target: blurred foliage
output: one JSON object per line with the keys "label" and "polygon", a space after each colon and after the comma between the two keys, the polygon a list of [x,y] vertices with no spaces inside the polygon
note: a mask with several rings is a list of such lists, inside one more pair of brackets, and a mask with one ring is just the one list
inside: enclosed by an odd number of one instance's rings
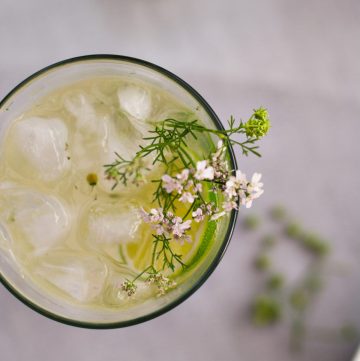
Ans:
{"label": "blurred foliage", "polygon": [[296,310],[301,311],[305,310],[309,302],[309,299],[307,294],[305,290],[301,288],[300,288],[296,290],[290,295],[289,301],[290,299],[290,305]]}
{"label": "blurred foliage", "polygon": [[306,248],[310,251],[315,255],[320,257],[326,255],[329,251],[329,247],[328,243],[315,234],[311,233],[309,234],[304,234],[302,238],[302,242],[305,248]]}
{"label": "blurred foliage", "polygon": [[323,283],[319,275],[313,274],[306,279],[305,278],[304,286],[308,291],[309,292],[313,294],[320,291],[322,289],[323,285]]}
{"label": "blurred foliage", "polygon": [[342,326],[340,330],[340,335],[344,340],[348,341],[352,341],[356,340],[359,336],[359,335],[358,331],[354,325],[350,324],[346,324]]}
{"label": "blurred foliage", "polygon": [[280,205],[275,205],[277,206],[272,207],[269,212],[272,219],[276,221],[281,221],[285,219],[287,215],[287,211],[286,211],[285,207],[284,207]]}
{"label": "blurred foliage", "polygon": [[254,261],[254,265],[257,270],[262,271],[269,269],[271,264],[270,258],[266,255],[265,254],[261,254],[257,256]]}
{"label": "blurred foliage", "polygon": [[285,228],[285,234],[289,237],[294,239],[297,240],[301,239],[303,232],[300,225],[297,223],[293,221],[289,223],[288,223]]}
{"label": "blurred foliage", "polygon": [[272,248],[276,245],[277,239],[275,235],[270,234],[265,236],[264,237],[262,241],[262,245],[264,249],[268,250]]}
{"label": "blurred foliage", "polygon": [[284,284],[284,277],[282,274],[278,273],[276,274],[272,274],[268,280],[267,279],[266,285],[269,290],[276,291],[282,288]]}
{"label": "blurred foliage", "polygon": [[243,223],[243,225],[245,229],[250,230],[254,230],[258,229],[261,223],[261,218],[255,215],[248,215],[244,218]]}
{"label": "blurred foliage", "polygon": [[261,295],[263,296],[259,296],[254,300],[252,312],[252,321],[254,325],[259,326],[267,326],[275,323],[280,320],[281,316],[281,306],[279,302],[275,299],[266,295]]}
{"label": "blurred foliage", "polygon": [[[324,268],[330,249],[329,243],[314,232],[306,230],[300,222],[289,217],[289,212],[282,206],[278,205],[271,208],[268,214],[273,227],[279,231],[272,233],[268,233],[260,237],[260,246],[253,262],[255,269],[259,271],[264,280],[264,286],[254,298],[251,304],[251,322],[257,327],[274,325],[283,320],[290,320],[290,348],[294,351],[301,350],[307,334],[306,316],[319,292],[324,288],[324,281],[325,275]],[[276,247],[290,239],[296,242],[300,251],[305,249],[309,258],[309,265],[299,279],[290,284],[285,283],[286,275],[279,272],[274,268],[270,252]],[[244,218],[243,227],[249,231],[259,231],[265,219],[253,214]],[[344,340],[354,340],[359,335],[354,325],[344,325],[338,332]]]}

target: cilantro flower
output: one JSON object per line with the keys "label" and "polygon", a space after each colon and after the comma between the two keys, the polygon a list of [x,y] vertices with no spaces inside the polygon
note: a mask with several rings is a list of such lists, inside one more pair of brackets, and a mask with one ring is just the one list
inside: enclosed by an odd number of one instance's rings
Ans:
{"label": "cilantro flower", "polygon": [[184,192],[180,198],[179,197],[179,201],[183,202],[184,203],[193,203],[195,199],[195,196],[189,192]]}
{"label": "cilantro flower", "polygon": [[122,290],[127,293],[128,296],[130,297],[134,295],[136,293],[137,287],[135,283],[129,280],[126,280],[122,283],[121,288]]}
{"label": "cilantro flower", "polygon": [[167,174],[166,174],[162,176],[163,187],[166,191],[167,193],[171,193],[174,191],[178,191],[176,192],[181,193],[183,187],[182,186],[179,181],[173,178]]}
{"label": "cilantro flower", "polygon": [[214,179],[214,168],[211,166],[207,166],[208,163],[207,160],[203,160],[198,162],[197,163],[195,178],[198,180],[210,180]]}
{"label": "cilantro flower", "polygon": [[200,207],[198,208],[193,212],[192,211],[192,216],[196,222],[202,222],[200,221],[204,220],[205,216],[202,209]]}
{"label": "cilantro flower", "polygon": [[188,241],[186,242],[191,242],[191,238],[185,236],[185,232],[191,228],[191,220],[186,220],[188,221],[183,222],[182,218],[178,217],[173,218],[175,221],[172,228],[172,233],[175,239],[181,242],[184,240]]}

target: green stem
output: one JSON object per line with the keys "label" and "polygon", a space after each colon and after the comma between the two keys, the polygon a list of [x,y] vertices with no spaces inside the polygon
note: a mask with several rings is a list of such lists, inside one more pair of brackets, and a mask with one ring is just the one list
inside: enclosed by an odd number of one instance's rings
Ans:
{"label": "green stem", "polygon": [[152,243],[154,243],[153,247],[152,256],[151,267],[152,265],[153,269],[155,269],[154,265],[155,263],[156,251],[158,243],[159,242],[157,238],[154,239],[156,240]]}
{"label": "green stem", "polygon": [[185,220],[189,214],[193,209],[195,204],[195,201],[194,201],[189,208],[186,213],[182,218]]}
{"label": "green stem", "polygon": [[182,152],[186,157],[189,161],[190,164],[194,167],[195,167],[195,163],[191,156],[188,153],[183,147],[180,147],[178,151],[179,153]]}
{"label": "green stem", "polygon": [[153,265],[149,266],[146,268],[134,278],[132,282],[134,283],[134,282],[138,279],[145,273],[150,269],[151,269],[155,270],[153,266],[151,266]]}

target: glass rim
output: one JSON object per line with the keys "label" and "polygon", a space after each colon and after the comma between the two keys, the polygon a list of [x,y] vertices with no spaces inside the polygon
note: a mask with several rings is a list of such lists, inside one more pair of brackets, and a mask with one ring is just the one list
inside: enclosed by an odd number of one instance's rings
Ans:
{"label": "glass rim", "polygon": [[[224,255],[229,244],[234,231],[238,211],[233,209],[231,213],[228,227],[220,248],[213,260],[199,279],[185,292],[168,304],[150,313],[130,320],[122,321],[98,323],[75,320],[58,315],[40,306],[29,299],[18,290],[0,273],[0,281],[8,291],[24,304],[41,315],[64,324],[77,327],[89,329],[112,329],[121,328],[142,323],[162,315],[179,305],[192,295],[196,291],[200,288],[213,272],[218,265]],[[153,63],[137,58],[127,56],[111,54],[92,54],[66,59],[52,64],[43,68],[26,78],[13,88],[0,102],[0,111],[8,100],[33,80],[45,74],[50,71],[69,64],[100,60],[111,60],[131,63],[146,67],[165,76],[179,85],[198,101],[210,118],[216,127],[220,130],[224,130],[222,123],[214,111],[207,102],[193,87],[173,73]],[[238,167],[233,149],[230,144],[228,148],[230,159],[230,163],[234,170]]]}

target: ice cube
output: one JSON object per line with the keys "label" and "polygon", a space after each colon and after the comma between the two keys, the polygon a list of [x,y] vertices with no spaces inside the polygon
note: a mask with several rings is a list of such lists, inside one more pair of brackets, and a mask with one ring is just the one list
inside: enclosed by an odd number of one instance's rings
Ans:
{"label": "ice cube", "polygon": [[152,108],[152,102],[150,93],[145,89],[141,87],[133,85],[128,85],[123,87],[118,90],[118,98],[120,107],[133,117],[139,120],[144,121],[149,118]]}
{"label": "ice cube", "polygon": [[[105,156],[105,160],[112,162],[116,157],[115,153],[117,153],[125,159],[130,160],[134,157],[142,144],[143,144],[142,135],[137,133],[133,128],[124,129],[118,128],[125,125],[119,125],[120,121],[109,121],[107,125],[108,127],[108,135],[104,154]],[[129,121],[127,120],[123,120],[124,123]]]}
{"label": "ice cube", "polygon": [[53,118],[29,117],[24,119],[17,120],[10,131],[9,138],[12,145],[8,154],[9,164],[16,172],[24,176],[37,178],[47,182],[56,180],[64,175],[70,167],[69,155],[67,150],[68,144],[68,130],[62,119]]}
{"label": "ice cube", "polygon": [[89,140],[92,142],[104,143],[107,132],[106,126],[103,120],[107,118],[103,115],[98,115],[89,95],[83,92],[71,92],[65,97],[64,104],[66,110],[76,119],[75,126],[78,131],[80,131],[80,135],[85,141]]}
{"label": "ice cube", "polygon": [[89,132],[96,133],[98,126],[98,122],[95,110],[89,99],[85,93],[79,92],[74,92],[76,93],[71,93],[65,97],[64,102],[65,109],[76,119],[76,127],[81,128]]}
{"label": "ice cube", "polygon": [[71,147],[72,153],[72,158],[77,170],[90,170],[94,171],[94,166],[96,167],[100,161],[100,157],[106,144],[106,140],[108,135],[107,121],[108,121],[106,116],[97,114],[90,96],[83,92],[76,91],[66,94],[64,101],[64,107],[71,115],[75,120],[74,124],[75,128],[75,132],[73,136]]}
{"label": "ice cube", "polygon": [[65,238],[69,230],[70,224],[70,219],[68,211],[62,203],[54,197],[43,194],[29,189],[15,188],[14,187],[2,189],[1,200],[0,215],[1,219],[5,222],[14,241],[18,246],[22,241],[30,245],[35,253],[40,254],[44,252]]}
{"label": "ice cube", "polygon": [[[100,175],[99,181],[99,185],[101,189],[107,192],[113,192],[112,187],[114,183],[113,180],[107,179],[104,173],[105,171],[104,165],[111,164],[117,159],[117,154],[118,154],[125,159],[130,161],[134,158],[141,145],[145,145],[143,137],[147,130],[146,125],[143,130],[145,133],[141,133],[133,127],[127,118],[122,118],[118,119],[109,119],[106,123],[108,129],[105,147],[102,149],[100,167],[98,171]],[[124,189],[120,186],[115,189],[115,192],[120,192]]]}
{"label": "ice cube", "polygon": [[[91,95],[83,92],[70,92],[65,98],[64,105],[67,110],[75,119],[75,125],[76,129],[71,146],[73,165],[79,173],[79,179],[85,179],[87,174],[95,172],[98,176],[98,187],[106,192],[112,192],[113,181],[106,179],[104,165],[113,163],[117,157],[116,153],[120,154],[124,159],[131,160],[136,154],[140,145],[144,145],[143,137],[146,135],[150,127],[146,122],[137,119],[125,112],[116,112],[115,114],[109,110],[109,113],[100,112],[96,112],[95,104],[92,100]],[[88,185],[84,182],[79,186],[82,191],[88,191]],[[123,91],[126,93],[133,88],[124,87],[119,90],[119,95]],[[123,189],[119,186],[114,192],[121,192]]]}
{"label": "ice cube", "polygon": [[118,201],[113,203],[108,203],[96,204],[90,207],[87,217],[88,238],[90,243],[107,244],[115,243],[118,244],[125,243],[134,239],[139,226],[141,222],[138,211],[135,207],[123,205]]}
{"label": "ice cube", "polygon": [[107,268],[105,263],[98,258],[80,253],[79,254],[66,252],[53,252],[39,261],[35,269],[35,273],[56,287],[75,300],[81,302],[89,302],[101,293],[107,274]]}

